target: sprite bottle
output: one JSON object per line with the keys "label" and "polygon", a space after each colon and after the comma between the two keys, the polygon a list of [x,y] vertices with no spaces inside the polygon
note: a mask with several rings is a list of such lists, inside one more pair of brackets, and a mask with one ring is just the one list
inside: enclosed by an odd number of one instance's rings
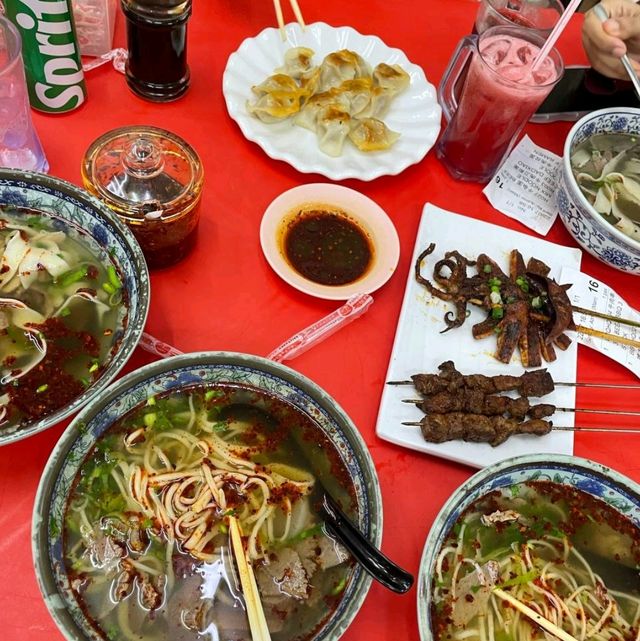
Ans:
{"label": "sprite bottle", "polygon": [[22,49],[30,101],[31,106],[38,110],[51,113],[60,113],[70,111],[80,106],[86,99],[86,89],[70,0],[3,0],[8,18],[16,25],[22,36]]}

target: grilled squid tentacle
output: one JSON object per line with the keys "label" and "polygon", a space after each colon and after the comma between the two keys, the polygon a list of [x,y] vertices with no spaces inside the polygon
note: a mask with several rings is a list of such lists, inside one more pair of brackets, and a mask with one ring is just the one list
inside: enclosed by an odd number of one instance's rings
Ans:
{"label": "grilled squid tentacle", "polygon": [[415,274],[416,280],[428,290],[430,294],[442,300],[449,302],[455,300],[455,296],[434,286],[430,281],[422,276],[421,269],[422,261],[435,250],[435,244],[431,243],[418,257],[415,264]]}

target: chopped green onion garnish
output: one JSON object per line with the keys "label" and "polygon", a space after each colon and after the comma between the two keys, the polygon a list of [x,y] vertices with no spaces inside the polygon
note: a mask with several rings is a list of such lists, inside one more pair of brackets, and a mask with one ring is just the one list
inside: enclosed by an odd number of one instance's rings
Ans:
{"label": "chopped green onion garnish", "polygon": [[78,268],[66,272],[56,279],[56,283],[62,287],[67,287],[73,284],[86,278],[87,274],[87,266],[82,266]]}
{"label": "chopped green onion garnish", "polygon": [[119,289],[122,288],[122,283],[119,278],[116,270],[114,266],[110,265],[107,269],[107,274],[110,284],[112,284],[115,289]]}
{"label": "chopped green onion garnish", "polygon": [[89,368],[89,373],[92,373],[98,370],[99,366],[99,363],[96,361],[95,360]]}
{"label": "chopped green onion garnish", "polygon": [[503,307],[499,306],[497,306],[492,308],[491,315],[493,319],[502,319],[504,315],[504,311]]}
{"label": "chopped green onion garnish", "polygon": [[47,384],[42,384],[44,385],[40,385],[36,390],[37,393],[42,393],[46,391],[48,389],[49,385]]}
{"label": "chopped green onion garnish", "polygon": [[492,269],[492,267],[490,264],[486,264],[483,268],[484,273],[491,273]]}
{"label": "chopped green onion garnish", "polygon": [[501,281],[497,278],[494,277],[494,278],[489,279],[488,284],[492,287],[497,286],[498,288],[501,284]]}
{"label": "chopped green onion garnish", "polygon": [[500,291],[500,287],[495,285],[492,285],[490,289],[491,289],[492,293],[493,292],[499,293]]}
{"label": "chopped green onion garnish", "polygon": [[157,418],[157,414],[155,413],[149,413],[144,415],[144,423],[146,427],[152,427],[155,423]]}
{"label": "chopped green onion garnish", "polygon": [[331,590],[331,595],[335,596],[343,592],[345,588],[347,580],[345,575]]}
{"label": "chopped green onion garnish", "polygon": [[107,282],[102,284],[102,289],[106,292],[110,294],[114,294],[117,290],[110,282]]}
{"label": "chopped green onion garnish", "polygon": [[538,309],[542,306],[542,302],[540,296],[535,296],[531,301],[531,306],[536,309]]}

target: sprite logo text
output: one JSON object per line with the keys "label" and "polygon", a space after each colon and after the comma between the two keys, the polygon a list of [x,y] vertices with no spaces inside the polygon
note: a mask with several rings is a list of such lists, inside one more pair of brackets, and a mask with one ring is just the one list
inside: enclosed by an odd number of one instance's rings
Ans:
{"label": "sprite logo text", "polygon": [[79,106],[86,99],[83,83],[84,78],[74,33],[70,6],[66,0],[14,0],[15,22],[23,31],[23,41],[28,31],[35,37],[35,44],[43,68],[38,74],[31,68],[33,83],[32,88],[40,104],[33,104],[36,109],[40,107],[48,111],[65,111]]}

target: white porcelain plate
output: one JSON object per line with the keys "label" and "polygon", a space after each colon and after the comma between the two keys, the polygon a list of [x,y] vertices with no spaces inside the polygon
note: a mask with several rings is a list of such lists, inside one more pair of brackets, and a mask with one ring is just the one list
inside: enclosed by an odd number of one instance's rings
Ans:
{"label": "white porcelain plate", "polygon": [[[495,337],[476,340],[472,337],[471,326],[483,319],[483,314],[475,307],[471,309],[469,318],[462,327],[444,333],[444,315],[453,308],[450,304],[430,296],[425,288],[416,281],[413,268],[418,255],[432,242],[436,245],[434,253],[423,262],[422,275],[431,279],[435,262],[443,258],[446,251],[456,250],[471,259],[484,252],[494,259],[504,270],[508,269],[509,253],[518,248],[526,261],[533,256],[549,264],[552,278],[558,278],[563,266],[580,267],[581,253],[579,249],[560,246],[541,239],[425,204],[417,236],[386,380],[406,380],[416,373],[438,373],[438,364],[451,359],[461,373],[493,375],[504,374],[521,375],[524,371],[516,353],[508,366],[494,359]],[[418,427],[401,425],[406,421],[419,421],[424,415],[415,405],[402,401],[419,396],[412,386],[396,386],[384,385],[376,428],[379,437],[406,447],[476,467],[482,467],[515,456],[532,453],[573,454],[573,431],[554,431],[543,436],[515,435],[497,447],[484,443],[453,441],[437,444],[425,442]],[[577,358],[577,344],[574,340],[565,352],[558,350],[556,362],[544,364],[555,381],[576,382]],[[551,394],[533,402],[552,403],[559,407],[575,407],[575,386],[556,387]],[[558,413],[551,418],[557,426],[573,427],[574,416],[570,413]]]}
{"label": "white porcelain plate", "polygon": [[[399,259],[400,246],[396,229],[384,210],[371,199],[356,191],[339,185],[320,183],[313,183],[300,186],[287,191],[276,198],[265,211],[260,228],[260,241],[266,259],[277,274],[288,283],[300,291],[319,298],[335,300],[345,300],[356,294],[371,293],[386,283],[395,270]],[[337,208],[345,212],[367,235],[373,246],[373,265],[362,277],[355,282],[340,286],[327,286],[309,280],[297,272],[287,261],[281,252],[282,238],[285,228],[283,221],[297,209],[309,205],[323,205]]]}
{"label": "white porcelain plate", "polygon": [[[364,36],[350,27],[332,27],[323,23],[313,23],[303,31],[298,24],[287,24],[285,42],[276,28],[265,29],[257,37],[246,39],[229,58],[223,77],[223,92],[229,114],[238,124],[246,138],[257,143],[269,157],[285,161],[303,173],[317,173],[334,180],[355,178],[368,181],[384,175],[396,175],[409,166],[422,160],[434,143],[439,132],[441,111],[436,98],[436,90],[427,80],[423,71],[418,65],[412,64],[401,50],[390,48],[376,36]],[[410,75],[411,83],[407,90],[395,98],[384,121],[389,128],[400,133],[400,137],[391,149],[375,152],[362,152],[350,144],[345,144],[343,155],[336,158],[324,154],[318,147],[315,133],[295,125],[289,120],[267,125],[246,112],[246,101],[252,97],[251,88],[273,74],[275,69],[283,65],[285,51],[295,46],[305,46],[315,50],[314,64],[320,64],[326,54],[345,48],[359,53],[372,67],[381,62],[400,65]]]}

